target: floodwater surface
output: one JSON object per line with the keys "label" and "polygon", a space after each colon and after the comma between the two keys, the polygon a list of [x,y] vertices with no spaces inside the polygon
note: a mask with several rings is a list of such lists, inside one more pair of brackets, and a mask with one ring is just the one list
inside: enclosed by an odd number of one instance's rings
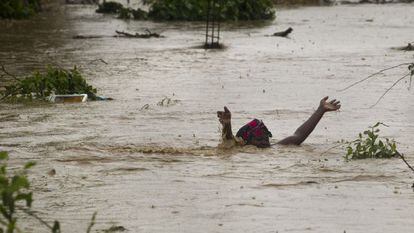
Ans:
{"label": "floodwater surface", "polygon": [[[375,108],[370,108],[393,82],[409,72],[404,65],[343,92],[339,90],[379,70],[413,60],[413,53],[390,49],[414,41],[414,4],[393,4],[297,8],[277,10],[277,19],[272,22],[223,24],[222,41],[227,49],[210,51],[194,48],[203,43],[204,35],[203,23],[125,21],[94,13],[93,6],[65,6],[54,12],[41,13],[31,21],[0,22],[0,61],[12,73],[23,75],[52,63],[68,68],[77,65],[90,83],[97,87],[100,94],[113,97],[115,101],[48,105],[42,106],[0,105],[0,149],[10,151],[10,165],[17,166],[32,160],[38,162],[30,174],[34,191],[34,208],[47,220],[59,219],[65,232],[84,232],[93,213],[98,212],[96,230],[106,229],[113,225],[125,227],[130,232],[327,232],[391,232],[408,233],[414,230],[414,193],[411,187],[414,176],[399,159],[379,160],[344,161],[345,148],[335,147],[339,140],[354,140],[358,133],[380,120],[390,126],[381,130],[382,135],[395,139],[401,152],[413,163],[414,108],[412,90],[407,90],[408,83],[400,82]],[[234,131],[253,118],[262,119],[274,135],[273,142],[291,134],[317,107],[320,99],[325,95],[342,100],[342,110],[336,113],[327,113],[308,140],[300,147],[275,146],[266,150],[248,147],[225,150],[217,148],[220,138],[220,127],[215,112],[226,106],[232,111]],[[147,28],[162,35],[166,38],[144,39],[114,38],[115,30],[142,32]],[[20,222],[23,228],[32,232],[48,232],[35,219]],[[289,27],[295,29],[289,38],[266,37]],[[71,39],[76,35],[99,35],[103,38],[79,40]],[[47,175],[54,168],[57,174]]]}

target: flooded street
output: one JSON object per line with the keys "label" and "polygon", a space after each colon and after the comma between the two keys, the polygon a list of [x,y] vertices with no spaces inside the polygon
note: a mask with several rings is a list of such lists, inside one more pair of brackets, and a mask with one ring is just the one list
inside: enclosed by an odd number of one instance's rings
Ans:
{"label": "flooded street", "polygon": [[[100,94],[113,97],[115,101],[31,106],[0,104],[0,150],[10,151],[10,165],[17,166],[29,161],[37,162],[30,175],[34,191],[34,207],[47,220],[60,220],[64,232],[84,232],[93,213],[98,211],[96,230],[106,229],[113,225],[122,226],[130,232],[265,232],[366,233],[387,232],[412,233],[414,228],[414,175],[400,159],[344,161],[345,148],[332,148],[341,140],[353,141],[361,131],[381,120],[390,127],[381,129],[381,135],[396,139],[400,151],[414,164],[414,111],[413,90],[407,90],[409,84],[402,82],[389,92],[377,106],[370,108],[394,81],[408,73],[406,65],[343,92],[339,90],[379,70],[406,62],[413,62],[414,53],[391,49],[414,41],[414,4],[389,4],[278,9],[274,22],[258,23],[225,23],[222,34],[225,50],[211,51],[195,48],[204,42],[204,23],[126,21],[94,13],[95,6],[62,6],[59,11],[40,14],[30,21],[0,22],[0,62],[12,73],[24,75],[49,63],[68,68],[77,65]],[[274,146],[269,149],[258,149],[250,146],[228,150],[219,149],[220,125],[215,112],[226,106],[232,111],[233,132],[253,118],[262,119],[274,136],[273,142],[288,136],[313,113],[322,97],[327,95],[342,100],[341,112],[327,114],[304,144],[299,147]],[[142,33],[147,28],[166,37],[151,39],[132,39],[112,37],[116,30]],[[21,223],[30,232],[49,232],[29,217],[29,224]],[[266,36],[290,27],[294,30],[289,39]],[[76,35],[99,35],[103,38],[79,40],[71,39]],[[56,169],[56,176],[46,175],[52,169]],[[162,100],[166,97],[172,100],[168,106]]]}

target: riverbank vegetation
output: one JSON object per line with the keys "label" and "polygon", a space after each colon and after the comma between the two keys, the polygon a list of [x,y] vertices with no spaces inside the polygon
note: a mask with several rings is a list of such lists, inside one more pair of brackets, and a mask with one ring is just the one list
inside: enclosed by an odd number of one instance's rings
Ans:
{"label": "riverbank vegetation", "polygon": [[[121,4],[112,2],[105,2],[100,4],[96,12],[103,13],[118,14],[118,18],[144,20],[148,19],[153,20],[171,20],[194,21],[201,21],[206,19],[207,13],[209,8],[208,0],[148,0],[143,2],[149,6],[149,10],[148,12],[138,9],[125,8]],[[275,18],[275,12],[272,0],[227,0],[209,7],[216,9],[217,17],[223,20],[232,20],[236,21],[241,20],[267,20]]]}
{"label": "riverbank vegetation", "polygon": [[0,19],[22,19],[27,18],[33,15],[41,10],[41,0],[1,0],[0,3]]}
{"label": "riverbank vegetation", "polygon": [[49,66],[44,73],[38,71],[34,72],[30,75],[23,78],[19,78],[11,74],[5,70],[4,66],[2,66],[3,75],[11,76],[15,81],[14,83],[5,87],[5,90],[0,93],[2,95],[1,100],[5,100],[9,102],[18,102],[22,100],[47,100],[48,97],[54,94],[60,95],[61,94],[87,94],[89,99],[94,100],[98,97],[96,95],[97,91],[96,88],[88,84],[76,66],[72,69],[68,70],[58,67]]}

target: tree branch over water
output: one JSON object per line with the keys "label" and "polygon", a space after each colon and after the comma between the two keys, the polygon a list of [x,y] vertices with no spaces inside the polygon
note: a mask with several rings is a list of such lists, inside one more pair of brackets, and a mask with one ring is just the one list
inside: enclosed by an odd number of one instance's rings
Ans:
{"label": "tree branch over water", "polygon": [[404,155],[399,153],[398,151],[397,154],[403,161],[408,167],[409,168],[414,172],[414,168],[407,162]]}
{"label": "tree branch over water", "polygon": [[[3,64],[1,64],[0,67],[1,67],[1,71],[6,75],[12,78],[17,81],[19,81],[21,80],[17,78],[17,76],[10,73],[6,70]],[[4,75],[1,75],[0,78],[4,77]]]}
{"label": "tree branch over water", "polygon": [[409,73],[405,75],[396,81],[380,96],[376,103],[371,106],[370,108],[372,108],[376,106],[384,97],[391,89],[401,81],[411,74],[412,73]]}
{"label": "tree branch over water", "polygon": [[400,67],[405,65],[409,65],[414,63],[403,63],[401,64],[387,68],[381,70],[368,76],[367,77],[356,82],[348,86],[343,89],[339,90],[341,92],[350,89],[350,88],[359,84],[377,75],[389,70]]}
{"label": "tree branch over water", "polygon": [[404,63],[397,65],[383,69],[364,78],[356,82],[355,82],[348,86],[338,91],[342,92],[349,89],[377,75],[389,70],[397,68],[403,66],[408,65],[408,67],[409,73],[403,76],[397,80],[380,96],[376,102],[376,103],[369,107],[371,108],[375,107],[384,97],[386,94],[400,82],[409,76],[410,77],[408,90],[409,88],[410,90],[412,82],[412,79],[414,75],[414,63]]}

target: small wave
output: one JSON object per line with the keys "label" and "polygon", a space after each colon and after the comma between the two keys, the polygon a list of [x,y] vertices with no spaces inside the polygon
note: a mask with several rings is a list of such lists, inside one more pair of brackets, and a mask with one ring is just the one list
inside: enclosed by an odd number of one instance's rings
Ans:
{"label": "small wave", "polygon": [[377,175],[358,175],[356,176],[347,178],[334,181],[333,182],[335,183],[351,181],[387,181],[392,180],[396,178],[395,176]]}
{"label": "small wave", "polygon": [[107,172],[111,173],[116,172],[136,172],[143,171],[147,171],[150,169],[139,167],[118,167],[120,168],[116,168],[107,170],[100,170],[100,172]]}
{"label": "small wave", "polygon": [[271,183],[262,185],[262,187],[290,187],[306,185],[316,184],[320,184],[318,182],[314,181],[299,181],[301,182],[293,183]]}
{"label": "small wave", "polygon": [[106,148],[109,151],[115,153],[133,153],[154,154],[158,154],[181,155],[188,155],[209,156],[214,156],[220,153],[217,148],[211,147],[188,148],[165,147],[159,146],[153,146],[147,145],[149,146],[113,146]]}
{"label": "small wave", "polygon": [[130,146],[114,146],[104,147],[104,149],[113,153],[131,153],[154,154],[182,155],[207,156],[226,156],[233,155],[239,153],[256,153],[264,150],[262,149],[250,146],[238,147],[224,147],[220,146],[214,147],[209,146],[193,147],[172,147],[166,146],[152,145],[138,146],[132,145]]}

